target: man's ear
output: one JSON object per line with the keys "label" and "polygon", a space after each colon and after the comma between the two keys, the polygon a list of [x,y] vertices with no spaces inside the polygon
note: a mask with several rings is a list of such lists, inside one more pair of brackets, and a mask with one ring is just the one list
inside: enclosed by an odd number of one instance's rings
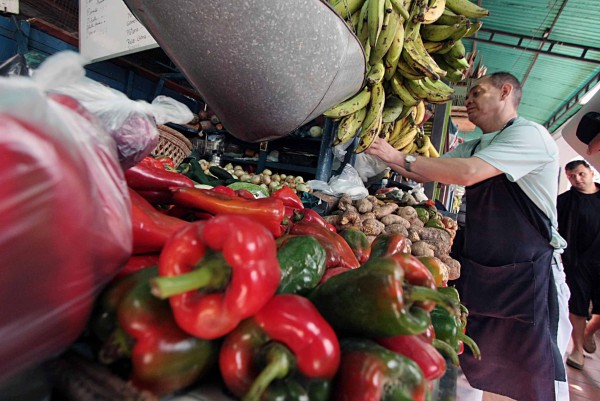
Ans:
{"label": "man's ear", "polygon": [[508,98],[511,94],[514,86],[509,83],[504,83],[501,88],[501,99],[504,100]]}

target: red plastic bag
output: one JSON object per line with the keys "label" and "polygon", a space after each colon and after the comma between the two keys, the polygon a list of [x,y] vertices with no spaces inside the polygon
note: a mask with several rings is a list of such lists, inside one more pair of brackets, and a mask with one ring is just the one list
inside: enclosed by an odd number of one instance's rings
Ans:
{"label": "red plastic bag", "polygon": [[64,96],[46,97],[49,83],[60,80],[53,75],[64,73],[62,65],[68,61],[60,58],[47,60],[40,68],[41,73],[37,80],[23,77],[0,78],[0,159],[4,163],[0,173],[0,315],[0,383],[17,373],[63,350],[81,334],[88,319],[95,296],[126,262],[131,253],[132,239],[129,196],[113,141],[90,114],[71,98]]}

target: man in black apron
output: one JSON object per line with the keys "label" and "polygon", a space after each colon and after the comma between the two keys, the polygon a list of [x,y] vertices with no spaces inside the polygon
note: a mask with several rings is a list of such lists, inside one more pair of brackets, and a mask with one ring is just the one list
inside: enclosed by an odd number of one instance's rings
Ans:
{"label": "man in black apron", "polygon": [[484,132],[482,139],[462,144],[443,158],[430,158],[398,152],[382,139],[377,139],[366,152],[380,157],[402,175],[420,182],[434,181],[465,186],[468,205],[464,235],[459,257],[462,266],[460,279],[456,284],[463,302],[470,310],[467,334],[475,339],[481,349],[482,360],[475,360],[468,350],[461,356],[461,367],[471,386],[484,391],[509,397],[519,401],[556,401],[555,380],[562,382],[560,400],[569,399],[563,357],[566,347],[565,332],[570,330],[567,318],[560,321],[566,326],[558,337],[559,317],[567,317],[565,298],[569,297],[557,254],[566,244],[556,230],[556,200],[559,169],[557,147],[545,128],[517,116],[517,111],[521,96],[521,85],[515,77],[507,73],[496,73],[477,80],[470,89],[465,104],[470,120]]}

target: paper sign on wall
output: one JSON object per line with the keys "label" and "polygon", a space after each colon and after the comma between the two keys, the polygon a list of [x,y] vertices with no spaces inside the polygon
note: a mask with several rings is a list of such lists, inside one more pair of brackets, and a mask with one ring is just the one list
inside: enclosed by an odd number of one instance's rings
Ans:
{"label": "paper sign on wall", "polygon": [[8,13],[18,14],[19,12],[19,0],[0,0],[0,11]]}
{"label": "paper sign on wall", "polygon": [[123,0],[80,0],[79,17],[80,53],[92,62],[99,61],[157,47],[157,43],[147,30],[128,9]]}

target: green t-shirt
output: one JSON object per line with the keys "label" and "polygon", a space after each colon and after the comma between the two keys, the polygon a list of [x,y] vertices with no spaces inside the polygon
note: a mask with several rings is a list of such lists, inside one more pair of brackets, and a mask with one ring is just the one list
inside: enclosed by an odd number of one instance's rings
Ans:
{"label": "green t-shirt", "polygon": [[556,198],[558,194],[559,164],[558,149],[554,140],[543,126],[519,117],[510,126],[501,131],[482,135],[481,139],[466,142],[456,147],[453,151],[443,155],[442,157],[461,158],[477,157],[504,172],[511,182],[516,182],[526,195],[549,217],[552,227],[552,239],[550,243],[555,249],[563,249],[567,246],[565,240],[558,234],[557,227]]}

